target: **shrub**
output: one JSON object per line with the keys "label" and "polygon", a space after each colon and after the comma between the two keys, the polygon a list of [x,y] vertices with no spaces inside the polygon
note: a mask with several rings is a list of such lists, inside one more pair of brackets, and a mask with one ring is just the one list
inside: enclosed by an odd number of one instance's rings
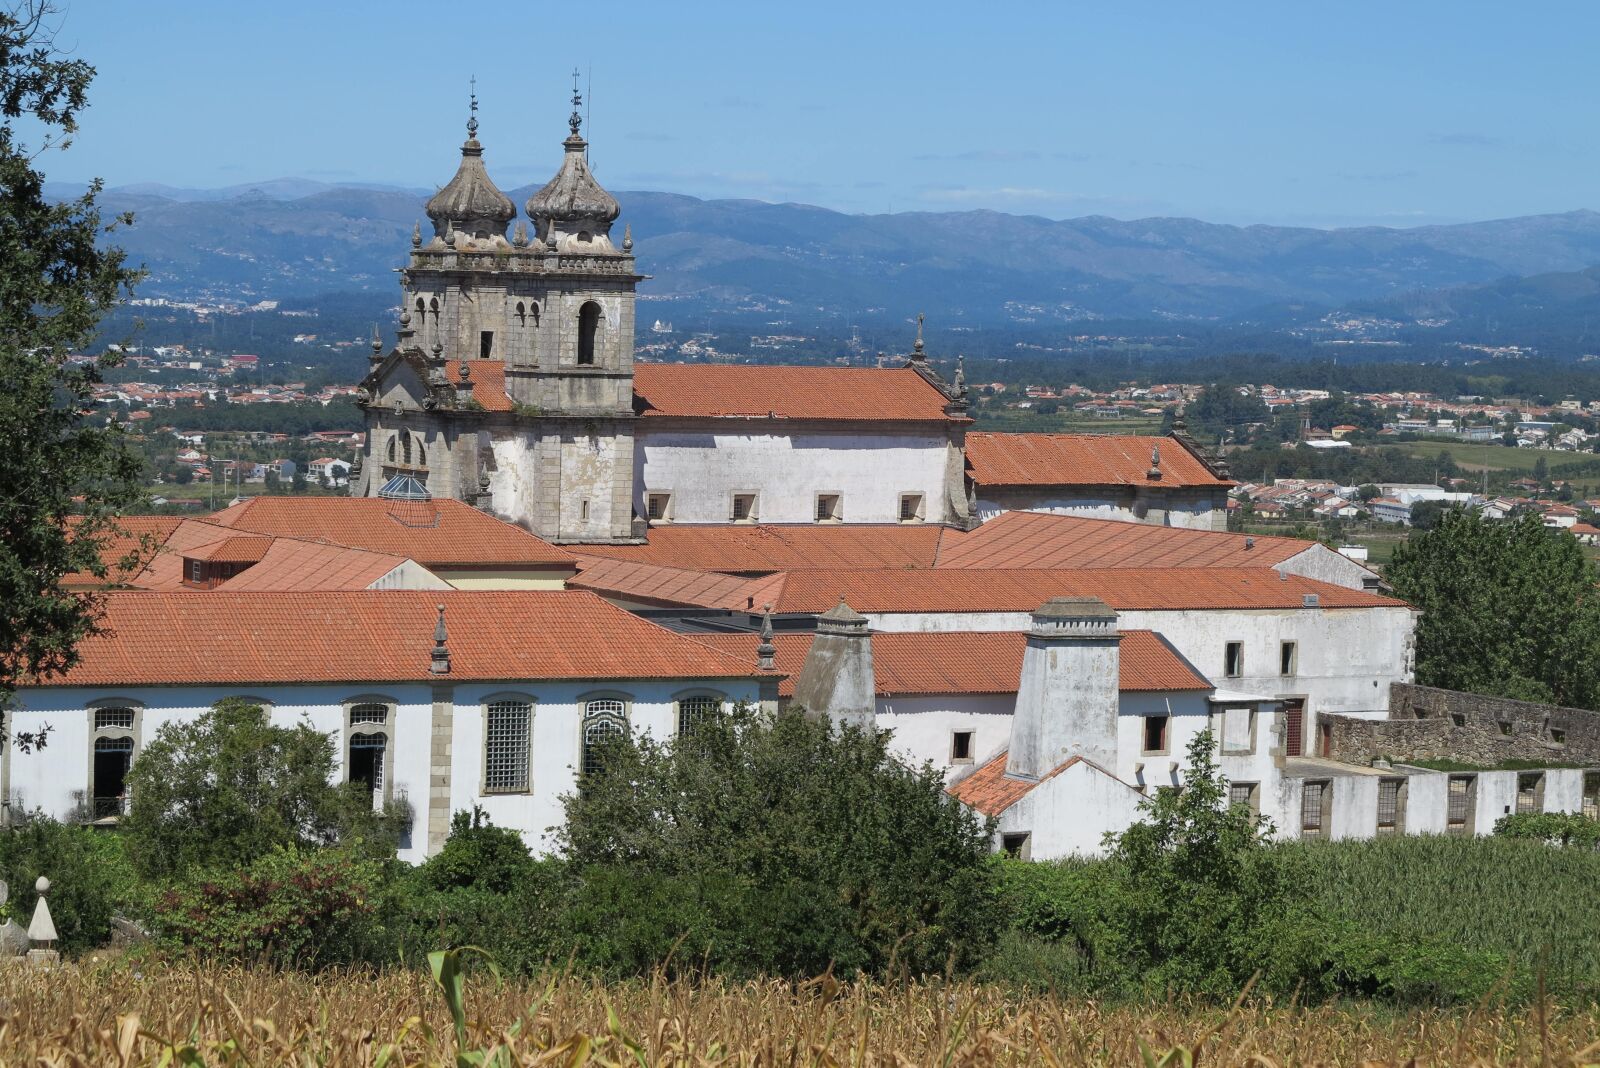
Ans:
{"label": "shrub", "polygon": [[356,787],[331,785],[336,765],[333,740],[304,723],[291,727],[274,726],[262,707],[230,697],[194,720],[164,724],[133,764],[129,774],[130,810],[122,825],[130,856],[143,876],[154,879],[174,878],[194,869],[247,865],[282,848],[303,849],[339,843],[379,856],[392,856],[400,833],[411,817],[402,805],[387,817],[373,813],[370,797]]}
{"label": "shrub", "polygon": [[383,864],[334,850],[305,853],[288,848],[267,854],[244,867],[198,875],[157,895],[153,912],[158,934],[201,955],[246,962],[264,962],[283,967],[315,967],[361,960],[373,936],[370,925],[377,911]]}
{"label": "shrub", "polygon": [[1501,837],[1539,840],[1554,845],[1583,847],[1593,850],[1600,841],[1600,822],[1576,813],[1517,813],[1501,817],[1495,824],[1494,834]]}
{"label": "shrub", "polygon": [[0,836],[0,874],[8,883],[12,893],[5,911],[25,929],[30,921],[36,900],[35,883],[40,874],[50,879],[52,887],[46,897],[59,937],[58,948],[72,954],[103,944],[109,937],[111,916],[134,898],[136,880],[117,834],[64,824],[42,814],[32,814]]}
{"label": "shrub", "polygon": [[535,863],[519,831],[492,826],[482,808],[475,805],[472,812],[459,811],[452,816],[450,832],[440,852],[423,863],[417,871],[417,881],[427,889],[442,890],[472,887],[498,894],[511,893],[533,870]]}
{"label": "shrub", "polygon": [[634,971],[671,957],[738,973],[815,974],[832,965],[842,972],[885,972],[893,965],[915,972],[967,967],[991,945],[999,926],[989,828],[945,793],[941,775],[929,766],[910,770],[890,756],[886,732],[839,729],[792,709],[774,717],[743,707],[701,723],[693,734],[663,744],[647,738],[619,740],[604,753],[604,770],[587,778],[578,794],[568,797],[561,843],[582,884],[566,933],[581,959],[618,971]]}

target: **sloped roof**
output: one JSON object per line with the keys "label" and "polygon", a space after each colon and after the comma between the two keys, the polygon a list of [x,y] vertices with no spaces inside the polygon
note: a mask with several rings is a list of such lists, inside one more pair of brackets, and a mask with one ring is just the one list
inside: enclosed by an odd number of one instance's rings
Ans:
{"label": "sloped roof", "polygon": [[873,613],[1030,612],[1049,598],[1063,596],[1096,596],[1116,610],[1254,609],[1301,608],[1304,594],[1317,594],[1320,608],[1407,607],[1403,601],[1263,568],[1082,569],[936,569],[793,571],[783,575],[782,591],[773,603],[778,613],[820,613],[844,598],[857,611]]}
{"label": "sloped roof", "polygon": [[644,603],[739,610],[756,610],[765,602],[754,600],[765,580],[600,557],[579,556],[580,572],[568,581],[569,588],[589,589],[601,594]]}
{"label": "sloped roof", "polygon": [[970,532],[952,532],[941,541],[937,564],[940,568],[1072,568],[1271,567],[1316,547],[1317,543],[1298,539],[1166,527],[1122,521],[1011,511],[990,520]]}
{"label": "sloped roof", "polygon": [[104,596],[103,631],[79,644],[80,663],[42,685],[283,684],[322,682],[372,683],[428,680],[438,604],[444,605],[453,681],[740,678],[759,674],[752,665],[627,613],[584,591],[499,591],[217,592],[114,591]]}
{"label": "sloped roof", "polygon": [[[217,590],[229,592],[252,591],[302,591],[365,590],[408,562],[405,557],[318,542],[284,538],[261,538],[271,544],[260,561],[219,585]],[[432,579],[441,587],[447,586],[442,580]]]}
{"label": "sloped roof", "polygon": [[245,535],[224,537],[212,544],[195,549],[185,554],[186,558],[215,563],[256,563],[265,557],[273,542],[273,537]]}
{"label": "sloped roof", "polygon": [[635,408],[645,417],[671,417],[890,422],[946,422],[956,418],[946,414],[947,397],[913,368],[878,369],[813,366],[636,364],[634,370]]}
{"label": "sloped roof", "polygon": [[[472,386],[472,398],[488,412],[508,412],[514,408],[506,390],[505,365],[502,360],[465,360]],[[462,361],[449,361],[447,369],[448,380],[453,387],[461,382]]]}
{"label": "sloped roof", "polygon": [[205,517],[205,521],[233,529],[282,537],[317,538],[340,545],[408,557],[428,567],[548,567],[574,564],[572,555],[521,528],[488,515],[458,500],[436,499],[421,505],[428,521],[418,521],[418,504],[388,501],[378,498],[257,496]]}
{"label": "sloped roof", "polygon": [[586,545],[577,550],[588,555],[696,570],[757,574],[797,568],[932,567],[948,528],[922,524],[756,525],[722,524],[667,524],[651,527],[646,545]]}
{"label": "sloped roof", "polygon": [[[63,578],[65,588],[94,588],[126,582],[134,576],[120,566],[125,557],[138,553],[141,565],[133,571],[142,570],[144,558],[161,548],[185,520],[175,516],[123,516],[114,520],[114,525],[101,536],[98,554],[108,573],[103,579],[88,571],[73,572]],[[70,525],[76,529],[80,524],[73,518]]]}
{"label": "sloped roof", "polygon": [[[879,696],[950,694],[1009,694],[1017,692],[1027,634],[1020,632],[874,632],[871,638],[876,689]],[[1156,633],[1148,630],[1123,630],[1119,661],[1119,689],[1128,692],[1211,690],[1212,684]],[[814,635],[781,633],[775,636],[776,671],[788,677],[779,686],[780,696],[790,696]],[[752,634],[699,635],[698,640],[754,665],[759,636]]]}
{"label": "sloped roof", "polygon": [[[966,437],[967,470],[980,486],[1070,486],[1115,484],[1160,487],[1227,487],[1235,484],[1219,477],[1174,439],[1117,435],[971,432]],[[1161,480],[1148,479],[1152,448],[1159,444]]]}
{"label": "sloped roof", "polygon": [[1090,763],[1077,756],[1073,756],[1039,780],[1006,777],[1008,751],[1003,751],[971,774],[947,788],[947,793],[966,804],[984,816],[996,817],[1014,804],[1042,782],[1047,781],[1078,763]]}

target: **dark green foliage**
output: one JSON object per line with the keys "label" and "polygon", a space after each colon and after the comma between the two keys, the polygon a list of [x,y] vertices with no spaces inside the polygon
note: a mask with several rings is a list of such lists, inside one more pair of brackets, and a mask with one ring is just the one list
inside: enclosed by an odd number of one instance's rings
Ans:
{"label": "dark green foliage", "polygon": [[67,953],[78,953],[102,944],[109,938],[111,915],[127,905],[136,893],[136,879],[117,835],[61,823],[39,813],[21,819],[12,829],[0,834],[0,877],[5,879],[11,890],[7,913],[24,928],[30,923],[36,899],[35,882],[42,875],[52,880],[47,900],[60,940],[57,947]]}
{"label": "dark green foliage", "polygon": [[333,739],[304,724],[288,727],[274,726],[261,706],[230,697],[194,720],[165,724],[134,761],[127,780],[132,806],[122,825],[130,857],[145,878],[168,879],[204,867],[246,865],[281,848],[309,848],[340,843],[380,856],[392,856],[399,832],[410,816],[402,804],[390,816],[373,813],[370,796],[351,785],[330,786],[336,765]]}
{"label": "dark green foliage", "polygon": [[1536,514],[1509,521],[1485,521],[1475,512],[1448,510],[1434,529],[1417,533],[1397,549],[1384,574],[1397,594],[1422,611],[1416,630],[1417,682],[1438,687],[1587,708],[1600,708],[1600,659],[1593,652],[1600,644],[1600,600],[1596,571],[1575,540],[1563,531],[1546,529]]}
{"label": "dark green foliage", "polygon": [[968,967],[987,950],[998,927],[987,828],[944,793],[942,778],[932,768],[908,769],[888,755],[886,734],[834,729],[795,710],[772,717],[744,707],[699,725],[693,735],[663,745],[646,738],[615,745],[607,754],[605,772],[590,778],[579,795],[569,798],[562,845],[583,887],[568,919],[569,936],[580,958],[623,973],[666,960],[742,974],[812,975],[823,970],[883,972],[894,966],[918,972]]}
{"label": "dark green foliage", "polygon": [[511,829],[492,826],[482,808],[475,806],[472,812],[459,811],[452,816],[450,833],[439,853],[429,859],[416,870],[418,884],[434,890],[473,888],[497,894],[513,893],[536,866],[520,833]]}
{"label": "dark green foliage", "polygon": [[123,267],[123,252],[100,242],[107,230],[96,206],[98,182],[77,200],[50,204],[42,194],[43,175],[33,165],[42,147],[19,143],[14,123],[19,118],[42,130],[47,144],[73,133],[94,71],[84,60],[65,58],[54,49],[42,4],[27,3],[0,10],[0,301],[0,440],[6,443],[5,463],[0,465],[0,604],[0,701],[25,676],[62,670],[74,662],[76,643],[94,628],[95,603],[63,589],[63,578],[76,571],[103,571],[99,551],[113,516],[138,499],[139,462],[127,448],[120,431],[83,420],[103,365],[94,361],[69,362],[68,357],[89,342],[101,317],[125,295],[138,273]]}
{"label": "dark green foliage", "polygon": [[1519,813],[1506,815],[1496,821],[1494,832],[1497,837],[1531,839],[1555,845],[1580,847],[1594,849],[1600,841],[1600,822],[1577,813],[1549,812],[1545,813]]}
{"label": "dark green foliage", "polygon": [[267,853],[238,868],[212,871],[188,879],[159,893],[152,908],[157,934],[188,950],[219,959],[310,968],[359,960],[372,937],[383,864],[334,849],[307,853],[285,848]]}

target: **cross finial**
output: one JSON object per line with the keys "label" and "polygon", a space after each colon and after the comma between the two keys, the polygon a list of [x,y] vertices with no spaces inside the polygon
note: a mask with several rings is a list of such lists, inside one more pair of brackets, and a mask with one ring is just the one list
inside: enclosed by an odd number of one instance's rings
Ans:
{"label": "cross finial", "polygon": [[569,119],[569,126],[573,137],[577,137],[582,123],[581,109],[582,97],[579,87],[580,71],[575,67],[572,73],[573,83],[573,93],[572,98],[573,112]]}
{"label": "cross finial", "polygon": [[469,120],[467,124],[468,138],[475,139],[478,126],[476,115],[478,107],[475,91],[475,75],[470,78],[470,93]]}

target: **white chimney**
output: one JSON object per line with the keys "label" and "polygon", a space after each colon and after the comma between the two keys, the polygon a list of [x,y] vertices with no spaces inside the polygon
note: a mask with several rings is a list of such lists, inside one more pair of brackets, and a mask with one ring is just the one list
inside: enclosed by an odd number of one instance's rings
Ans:
{"label": "white chimney", "polygon": [[817,631],[796,681],[793,701],[815,717],[827,716],[836,726],[853,725],[870,730],[876,725],[876,693],[868,619],[852,611],[842,599],[836,607],[818,617]]}
{"label": "white chimney", "polygon": [[1027,635],[1007,762],[1007,776],[1040,779],[1073,756],[1081,756],[1109,770],[1115,769],[1120,680],[1120,637],[1117,612],[1096,597],[1052,598],[1032,614],[1032,626]]}

